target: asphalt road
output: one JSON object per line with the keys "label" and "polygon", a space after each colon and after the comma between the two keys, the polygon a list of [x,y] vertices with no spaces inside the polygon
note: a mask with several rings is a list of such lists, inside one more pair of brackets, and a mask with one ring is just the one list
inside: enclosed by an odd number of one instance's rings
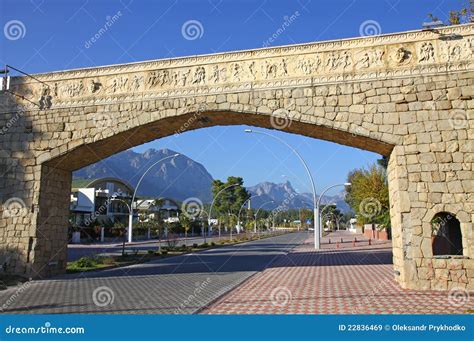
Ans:
{"label": "asphalt road", "polygon": [[291,249],[302,243],[308,237],[307,232],[288,234],[255,241],[188,254],[131,266],[95,272],[61,276],[50,280],[34,281],[22,287],[0,291],[0,308],[3,304],[3,313],[68,313],[151,314],[188,314],[195,313],[240,284],[252,275],[267,268],[280,257],[284,257]]}
{"label": "asphalt road", "polygon": [[[122,252],[122,245],[119,241],[114,243],[80,244],[68,244],[68,261],[73,261],[85,256],[106,255],[120,255]],[[152,250],[157,252],[159,242],[161,246],[167,246],[168,244],[166,240],[159,241],[155,239],[148,241],[141,241],[130,244],[126,244],[126,252],[136,251],[134,250],[143,251]],[[183,238],[178,240],[176,244],[178,246],[185,244],[191,247],[194,243],[201,244],[206,241],[207,243],[214,242],[218,243],[221,238],[213,236],[214,237],[207,237],[205,241],[203,237],[191,237],[186,240]],[[222,235],[222,239],[229,239],[229,235]],[[239,235],[233,235],[234,240]]]}

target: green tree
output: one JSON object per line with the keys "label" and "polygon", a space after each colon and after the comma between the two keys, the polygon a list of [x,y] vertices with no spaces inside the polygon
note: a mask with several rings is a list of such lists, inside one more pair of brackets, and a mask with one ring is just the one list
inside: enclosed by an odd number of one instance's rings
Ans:
{"label": "green tree", "polygon": [[[223,222],[229,224],[233,220],[229,219],[230,214],[237,214],[242,205],[250,196],[250,195],[243,185],[243,179],[239,177],[230,176],[225,183],[219,180],[214,180],[212,184],[212,191],[214,204],[212,213],[213,217],[219,217],[219,228]],[[230,226],[231,229],[234,226]]]}
{"label": "green tree", "polygon": [[376,164],[366,169],[358,169],[351,172],[348,177],[348,181],[353,184],[348,188],[345,200],[356,214],[358,223],[360,224],[375,223],[387,228],[390,224],[389,205],[389,196],[387,176],[387,172],[385,168]]}
{"label": "green tree", "polygon": [[190,230],[192,223],[188,216],[185,214],[181,214],[179,218],[180,223],[184,231],[185,237],[185,243],[187,240],[187,235],[189,230]]}
{"label": "green tree", "polygon": [[[446,24],[449,25],[455,25],[474,22],[474,0],[466,0],[461,6],[461,8],[457,10],[449,10],[449,17]],[[431,20],[435,21],[439,21],[440,19],[431,13],[428,14]]]}

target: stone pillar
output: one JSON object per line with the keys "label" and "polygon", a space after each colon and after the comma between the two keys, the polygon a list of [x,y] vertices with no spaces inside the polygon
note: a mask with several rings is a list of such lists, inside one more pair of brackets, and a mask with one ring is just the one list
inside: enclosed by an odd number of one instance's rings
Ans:
{"label": "stone pillar", "polygon": [[44,278],[56,274],[63,273],[66,267],[67,255],[67,235],[69,204],[70,200],[71,172],[44,166],[29,166],[34,160],[26,158],[19,162],[23,167],[13,167],[12,172],[5,173],[4,177],[0,178],[0,185],[2,189],[2,204],[0,208],[0,261],[6,272],[34,278]]}

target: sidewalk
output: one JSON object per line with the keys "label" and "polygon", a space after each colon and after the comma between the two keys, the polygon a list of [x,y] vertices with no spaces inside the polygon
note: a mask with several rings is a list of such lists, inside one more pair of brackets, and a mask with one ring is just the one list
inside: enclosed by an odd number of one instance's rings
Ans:
{"label": "sidewalk", "polygon": [[[447,292],[404,290],[394,281],[391,246],[390,241],[375,241],[369,247],[368,240],[361,235],[356,235],[357,241],[355,248],[351,241],[355,237],[346,233],[336,232],[323,239],[322,250],[314,251],[312,236],[303,244],[285,256],[281,256],[271,267],[257,274],[201,312],[205,314],[448,314],[465,313],[474,311],[474,297],[464,292],[464,296],[455,298]],[[340,243],[338,248],[335,242],[341,238],[348,241]],[[328,244],[330,238],[333,244]]]}

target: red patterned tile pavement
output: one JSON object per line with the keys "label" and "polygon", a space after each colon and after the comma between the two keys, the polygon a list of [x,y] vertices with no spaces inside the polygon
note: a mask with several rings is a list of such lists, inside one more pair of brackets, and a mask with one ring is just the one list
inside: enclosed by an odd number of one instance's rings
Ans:
{"label": "red patterned tile pavement", "polygon": [[405,290],[401,288],[394,279],[390,241],[380,241],[369,243],[367,239],[360,235],[356,235],[357,243],[353,244],[354,236],[344,232],[336,232],[323,239],[322,250],[317,251],[313,249],[312,239],[308,238],[304,244],[298,246],[286,255],[278,258],[270,267],[256,274],[202,311],[203,314],[409,314],[466,313],[474,311],[474,294],[463,291],[450,292]]}

